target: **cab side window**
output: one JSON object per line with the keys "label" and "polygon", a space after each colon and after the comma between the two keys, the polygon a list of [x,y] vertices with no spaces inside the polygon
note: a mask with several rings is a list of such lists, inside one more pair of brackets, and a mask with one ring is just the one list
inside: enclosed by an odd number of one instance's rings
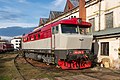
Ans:
{"label": "cab side window", "polygon": [[56,27],[52,27],[52,34],[54,34],[55,28]]}
{"label": "cab side window", "polygon": [[57,25],[55,28],[55,33],[56,35],[59,31],[59,27]]}
{"label": "cab side window", "polygon": [[52,27],[52,34],[57,34],[59,31],[59,27],[57,25],[56,27]]}

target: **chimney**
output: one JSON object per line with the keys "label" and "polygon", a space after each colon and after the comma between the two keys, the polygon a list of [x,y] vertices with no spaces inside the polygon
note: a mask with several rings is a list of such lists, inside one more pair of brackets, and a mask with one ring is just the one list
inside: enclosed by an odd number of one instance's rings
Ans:
{"label": "chimney", "polygon": [[79,0],[79,18],[82,18],[83,21],[86,21],[86,11],[85,4],[85,0]]}

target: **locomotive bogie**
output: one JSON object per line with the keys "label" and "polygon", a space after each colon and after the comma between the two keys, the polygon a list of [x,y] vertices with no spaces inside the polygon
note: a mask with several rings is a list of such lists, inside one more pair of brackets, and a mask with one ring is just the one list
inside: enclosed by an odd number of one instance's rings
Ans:
{"label": "locomotive bogie", "polygon": [[26,55],[23,55],[27,58],[30,58],[38,61],[42,61],[48,64],[55,64],[54,61],[54,55],[52,54],[48,54],[40,53],[36,53],[32,52],[34,53],[28,51],[23,53]]}

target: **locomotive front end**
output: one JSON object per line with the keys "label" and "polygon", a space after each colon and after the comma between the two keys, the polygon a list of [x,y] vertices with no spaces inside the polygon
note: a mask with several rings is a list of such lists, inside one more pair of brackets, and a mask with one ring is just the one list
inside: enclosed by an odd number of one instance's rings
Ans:
{"label": "locomotive front end", "polygon": [[90,59],[91,51],[92,41],[93,37],[90,30],[90,24],[89,26],[84,23],[85,24],[81,23],[80,25],[72,24],[61,24],[61,25],[60,29],[61,33],[60,35],[56,35],[55,38],[55,47],[56,51],[55,55],[57,56],[58,60],[58,65],[63,69],[81,69],[91,67],[92,63]]}

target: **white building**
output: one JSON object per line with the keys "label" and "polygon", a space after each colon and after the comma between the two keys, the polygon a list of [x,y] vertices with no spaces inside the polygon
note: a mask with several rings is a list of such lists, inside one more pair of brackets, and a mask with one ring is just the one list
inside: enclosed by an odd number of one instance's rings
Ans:
{"label": "white building", "polygon": [[119,58],[120,54],[120,0],[87,0],[86,5],[86,13],[87,21],[90,21],[91,22],[93,26],[92,27],[94,37],[93,48],[94,48],[93,50],[95,54],[98,54],[98,62],[102,62],[103,63],[105,67],[114,67],[119,68],[120,62],[119,63],[120,59],[120,56]]}
{"label": "white building", "polygon": [[14,46],[15,51],[16,50],[21,48],[21,38],[19,37],[17,38],[15,38],[11,39],[11,42]]}

